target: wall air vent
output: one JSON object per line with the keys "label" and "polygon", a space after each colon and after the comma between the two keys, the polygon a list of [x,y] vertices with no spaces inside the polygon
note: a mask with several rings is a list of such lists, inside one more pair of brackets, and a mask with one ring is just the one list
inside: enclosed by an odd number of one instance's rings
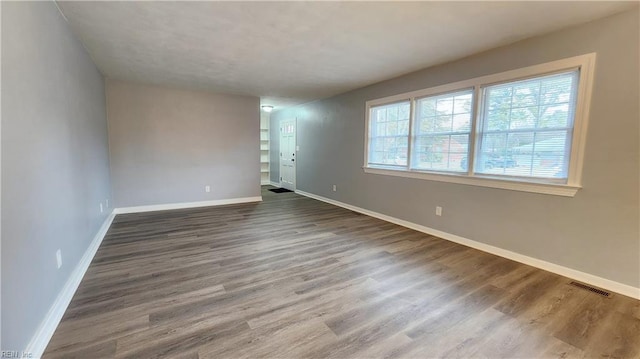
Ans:
{"label": "wall air vent", "polygon": [[604,290],[600,289],[581,283],[573,281],[572,280],[569,284],[582,289],[587,290],[594,293],[607,297],[609,297],[610,293]]}

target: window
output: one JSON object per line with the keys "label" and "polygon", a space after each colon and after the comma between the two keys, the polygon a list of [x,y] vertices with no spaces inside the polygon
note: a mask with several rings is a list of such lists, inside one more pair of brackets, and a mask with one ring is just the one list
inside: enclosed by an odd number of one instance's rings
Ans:
{"label": "window", "polygon": [[467,166],[463,158],[467,155],[470,141],[472,101],[473,94],[472,89],[455,93],[427,97],[416,100],[416,120],[414,133],[412,169],[460,172],[467,172]]}
{"label": "window", "polygon": [[539,178],[558,179],[561,184],[567,180],[575,102],[579,71],[571,72],[485,87],[483,91],[484,96],[482,132],[479,144],[479,154],[476,166],[477,173]]}
{"label": "window", "polygon": [[581,172],[589,98],[595,58],[595,53],[558,61],[394,96],[367,102],[365,172],[550,194],[573,196],[580,187]]}
{"label": "window", "polygon": [[368,163],[372,165],[395,166],[407,166],[409,125],[410,117],[410,101],[405,102],[373,107],[371,108],[369,132],[369,158]]}

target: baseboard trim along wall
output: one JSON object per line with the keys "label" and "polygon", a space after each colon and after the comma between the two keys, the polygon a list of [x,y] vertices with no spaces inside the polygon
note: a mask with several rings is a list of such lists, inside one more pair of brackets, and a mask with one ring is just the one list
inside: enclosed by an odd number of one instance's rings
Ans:
{"label": "baseboard trim along wall", "polygon": [[262,196],[257,196],[255,197],[250,197],[236,198],[217,200],[205,201],[176,203],[153,205],[126,207],[117,208],[113,211],[117,214],[139,213],[144,212],[160,211],[167,210],[191,208],[215,206],[234,204],[254,202],[262,202]]}
{"label": "baseboard trim along wall", "polygon": [[269,184],[276,187],[281,187],[281,184],[277,182],[270,181],[270,183]]}
{"label": "baseboard trim along wall", "polygon": [[400,219],[331,199],[299,190],[294,191],[301,195],[334,205],[405,227],[473,248],[557,274],[618,293],[636,299],[640,299],[640,288],[635,287],[559,265],[480,242]]}
{"label": "baseboard trim along wall", "polygon": [[77,265],[75,267],[65,285],[50,308],[25,350],[25,352],[33,354],[33,358],[40,358],[43,354],[46,348],[74,295],[81,281],[105,236],[115,217],[115,211],[113,211],[105,220]]}

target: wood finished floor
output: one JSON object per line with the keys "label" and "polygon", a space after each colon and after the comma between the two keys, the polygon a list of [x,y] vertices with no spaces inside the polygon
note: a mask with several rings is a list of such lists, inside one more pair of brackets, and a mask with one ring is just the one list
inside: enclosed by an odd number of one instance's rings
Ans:
{"label": "wood finished floor", "polygon": [[577,358],[582,357],[637,358],[640,354],[640,301],[614,294],[608,298],[568,285],[569,279],[292,193],[275,194],[263,188],[264,203],[134,214],[118,215],[95,257],[47,349],[44,358],[413,358],[452,357],[509,358],[522,357]]}

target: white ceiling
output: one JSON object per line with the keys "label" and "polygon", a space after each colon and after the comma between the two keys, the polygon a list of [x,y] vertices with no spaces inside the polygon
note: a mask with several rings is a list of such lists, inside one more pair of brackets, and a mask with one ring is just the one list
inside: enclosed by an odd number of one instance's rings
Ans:
{"label": "white ceiling", "polygon": [[633,2],[359,2],[65,2],[57,2],[72,28],[81,39],[99,68],[107,77],[146,83],[205,89],[220,92],[260,96],[263,103],[284,106],[330,96],[430,66],[459,58],[539,34],[602,17],[636,6]]}

